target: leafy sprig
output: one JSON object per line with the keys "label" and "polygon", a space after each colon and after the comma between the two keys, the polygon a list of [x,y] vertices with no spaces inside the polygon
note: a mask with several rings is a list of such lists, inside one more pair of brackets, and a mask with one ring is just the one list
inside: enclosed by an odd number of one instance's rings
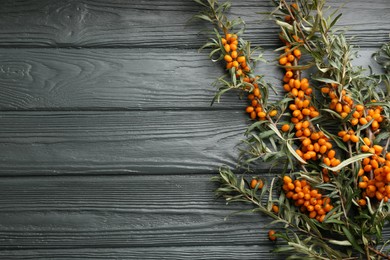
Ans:
{"label": "leafy sprig", "polygon": [[[285,232],[275,234],[286,243],[276,248],[275,252],[288,252],[291,259],[359,259],[363,257],[370,259],[383,258],[390,259],[387,251],[389,242],[383,237],[382,232],[385,222],[389,220],[389,204],[366,195],[359,187],[360,175],[363,160],[373,158],[371,153],[361,152],[360,145],[366,138],[374,144],[384,143],[383,157],[388,150],[390,141],[389,114],[389,79],[390,43],[384,46],[373,56],[385,70],[384,75],[365,75],[362,68],[353,66],[352,62],[357,52],[335,25],[341,16],[337,10],[326,16],[325,0],[300,0],[290,6],[285,0],[274,0],[276,8],[271,14],[281,29],[280,37],[287,45],[278,49],[286,52],[279,57],[281,58],[297,49],[303,49],[305,55],[312,59],[300,66],[295,59],[294,64],[283,68],[293,70],[296,79],[301,79],[302,72],[310,68],[315,73],[312,79],[320,86],[333,87],[336,97],[341,99],[347,94],[356,104],[364,104],[366,108],[382,107],[383,120],[379,132],[373,128],[373,120],[361,125],[351,124],[356,107],[342,115],[330,107],[325,95],[313,97],[313,102],[322,115],[310,121],[310,127],[324,133],[337,147],[337,153],[343,161],[335,167],[313,161],[302,160],[301,156],[295,150],[297,143],[293,131],[280,131],[290,114],[287,108],[292,100],[290,94],[286,94],[278,103],[270,104],[268,100],[270,85],[253,72],[253,66],[244,76],[238,73],[234,67],[227,70],[227,74],[218,79],[215,84],[218,90],[214,100],[219,102],[221,95],[230,90],[238,90],[245,93],[253,93],[255,84],[259,83],[261,94],[258,100],[267,115],[247,128],[247,147],[241,150],[241,159],[247,166],[259,159],[279,165],[283,162],[284,166],[279,175],[269,181],[256,177],[250,182],[243,176],[239,177],[226,167],[221,167],[219,175],[212,179],[220,184],[215,193],[225,198],[228,203],[243,202],[255,205],[249,211],[262,213],[272,218],[271,224],[284,226]],[[324,192],[334,206],[321,221],[310,218],[291,203],[281,188],[284,175],[308,182],[311,186]],[[228,2],[220,4],[215,0],[194,0],[203,6],[203,11],[196,17],[214,24],[213,38],[201,48],[211,48],[210,57],[214,62],[221,62],[228,53],[224,47],[223,41],[224,37],[235,30],[235,26],[245,24],[241,19],[229,20],[225,14],[232,5]],[[346,131],[353,129],[358,140],[355,145],[339,137],[335,128],[325,129],[330,120]],[[252,63],[261,58],[252,58],[253,52],[249,43],[240,37],[239,51],[244,54],[247,61]],[[330,174],[330,181],[324,181],[323,172]],[[235,33],[241,37],[243,28]],[[361,199],[366,202],[366,207],[360,204]],[[271,115],[270,111],[278,111]]]}

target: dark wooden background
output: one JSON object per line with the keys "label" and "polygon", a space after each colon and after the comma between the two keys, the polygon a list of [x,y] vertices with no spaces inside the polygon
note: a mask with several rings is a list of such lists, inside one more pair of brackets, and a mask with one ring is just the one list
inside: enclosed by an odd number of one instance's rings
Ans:
{"label": "dark wooden background", "polygon": [[[186,24],[199,9],[191,0],[152,1],[108,0],[65,0],[61,1],[41,0],[1,0],[0,5],[0,259],[41,258],[82,258],[101,259],[118,258],[143,259],[270,259],[273,245],[267,239],[266,219],[255,215],[238,215],[224,221],[224,217],[236,210],[239,206],[226,206],[222,200],[216,200],[213,194],[214,185],[209,181],[222,163],[235,167],[237,155],[237,146],[249,121],[243,111],[244,105],[235,94],[225,96],[222,103],[209,107],[215,90],[209,85],[223,72],[207,59],[206,51],[198,54],[197,50],[206,40],[199,32],[205,24]],[[384,42],[389,40],[390,24],[390,0],[354,0],[345,3],[340,24],[349,27],[348,35],[357,37],[352,41],[361,47],[361,56],[355,64],[366,65],[371,64],[370,55]],[[276,57],[272,50],[279,46],[276,27],[273,22],[255,12],[271,11],[271,0],[234,1],[231,14],[245,19],[247,23],[246,38],[265,48],[266,57],[271,60]],[[261,65],[258,70],[278,87],[283,73],[270,65]],[[268,166],[260,165],[257,173],[269,173]],[[329,4],[339,6],[339,1],[333,0]]]}

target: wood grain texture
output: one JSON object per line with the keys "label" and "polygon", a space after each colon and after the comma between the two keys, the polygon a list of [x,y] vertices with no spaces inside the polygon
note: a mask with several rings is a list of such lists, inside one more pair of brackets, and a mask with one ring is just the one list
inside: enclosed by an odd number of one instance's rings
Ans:
{"label": "wood grain texture", "polygon": [[147,260],[160,259],[172,260],[173,259],[198,259],[217,260],[236,259],[240,258],[248,260],[254,260],[285,259],[285,257],[275,256],[275,254],[270,252],[272,245],[268,245],[230,246],[203,246],[181,247],[154,247],[122,248],[97,248],[75,249],[57,249],[13,250],[8,250],[0,251],[0,255],[7,259],[94,259],[143,259]]}
{"label": "wood grain texture", "polygon": [[[210,84],[223,72],[210,62],[205,51],[199,54],[196,50],[205,42],[206,36],[198,33],[204,28],[204,23],[192,24],[186,23],[199,9],[192,0],[146,1],[112,0],[67,0],[61,1],[39,0],[2,0],[0,13],[0,259],[257,259],[278,259],[270,252],[275,245],[267,240],[268,219],[258,215],[234,215],[224,222],[224,217],[236,210],[242,209],[242,205],[225,205],[225,201],[214,198],[213,191],[216,187],[209,179],[221,164],[235,166],[237,159],[237,146],[249,121],[242,111],[245,102],[238,99],[235,92],[224,96],[221,104],[209,107],[214,91]],[[352,41],[362,47],[361,56],[354,64],[373,65],[369,57],[388,37],[390,25],[390,6],[388,0],[354,0],[345,4],[339,25],[349,26],[348,36],[358,36]],[[277,35],[278,30],[273,22],[255,13],[273,10],[269,0],[234,1],[231,16],[242,16],[247,22],[246,38],[265,47],[265,57],[271,61],[276,57],[272,50],[280,45]],[[258,72],[279,89],[282,71],[276,71],[272,64],[260,64]],[[268,172],[277,170],[260,163],[257,173],[268,178]],[[330,5],[339,6],[339,1],[329,0]],[[384,236],[389,237],[389,228],[385,227]],[[272,94],[270,100],[280,98]]]}
{"label": "wood grain texture", "polygon": [[[221,248],[230,249],[221,255],[234,256],[234,247],[252,249],[251,257],[260,252],[258,245],[262,245],[261,249],[265,253],[263,257],[270,257],[267,253],[272,247],[263,228],[264,217],[257,214],[247,214],[233,215],[224,221],[225,217],[244,206],[227,206],[220,200],[215,199],[213,192],[216,186],[209,181],[210,175],[185,176],[179,175],[165,176],[161,175],[149,176],[104,176],[91,178],[86,176],[64,177],[51,177],[1,178],[0,187],[0,201],[1,205],[0,220],[0,257],[13,254],[9,250],[27,250],[42,250],[36,256],[48,254],[54,249],[78,249],[80,253],[88,249],[108,251],[114,253],[113,248],[120,248],[126,252],[140,254],[152,246],[151,253],[155,255],[157,248],[172,247],[173,251],[169,254],[167,248],[161,251],[169,256],[185,256],[199,247],[201,257],[206,258],[215,249]],[[51,250],[42,252],[43,248]]]}
{"label": "wood grain texture", "polygon": [[[215,64],[208,59],[206,51],[199,53],[194,50],[177,50],[167,55],[166,49],[154,49],[4,49],[0,49],[0,110],[7,110],[147,110],[167,110],[178,109],[182,110],[209,109],[211,102],[216,90],[211,84],[224,73],[221,68],[223,64]],[[281,86],[282,71],[276,69],[274,61],[278,55],[271,50],[264,50],[264,56],[270,63],[259,65],[255,72],[263,75],[266,81],[270,82],[279,92],[283,93]],[[223,95],[221,104],[215,104],[213,109],[233,109],[238,111],[243,110],[246,104],[246,100],[239,100],[237,92],[233,92]],[[355,65],[371,65],[376,71],[380,72],[371,56],[377,49],[370,48],[360,50],[360,57],[355,61]],[[278,100],[282,98],[271,92],[270,101]]]}
{"label": "wood grain texture", "polygon": [[48,174],[118,174],[131,173],[135,174],[180,173],[212,173],[222,164],[235,165],[237,157],[237,145],[242,138],[248,120],[244,112],[230,111],[206,110],[193,112],[185,111],[148,111],[120,112],[116,111],[96,112],[9,112],[0,114],[0,150],[3,151],[0,160],[0,175]]}
{"label": "wood grain texture", "polygon": [[[4,46],[59,47],[99,47],[103,46],[128,47],[154,47],[199,48],[199,32],[204,26],[200,25],[187,25],[189,20],[200,8],[191,0],[151,1],[100,0],[96,1],[85,0],[81,1],[71,0],[53,2],[49,0],[25,1],[4,0],[0,12],[0,45]],[[346,15],[340,20],[339,25],[349,26],[348,36],[357,35],[355,41],[362,46],[379,46],[381,42],[388,40],[390,7],[387,0],[373,0],[368,6],[366,0],[354,0],[344,5],[342,11]],[[263,46],[274,46],[279,44],[275,32],[278,28],[267,17],[255,13],[258,12],[270,12],[273,8],[270,0],[257,1],[235,1],[230,15],[243,17],[247,24],[247,31],[248,39]],[[340,6],[339,1],[333,0],[328,3],[334,6]]]}

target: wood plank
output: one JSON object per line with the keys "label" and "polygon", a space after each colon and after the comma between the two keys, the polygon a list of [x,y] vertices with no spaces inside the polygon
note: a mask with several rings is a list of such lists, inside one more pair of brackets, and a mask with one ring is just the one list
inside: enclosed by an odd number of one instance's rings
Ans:
{"label": "wood plank", "polygon": [[[209,108],[216,89],[210,85],[224,73],[220,65],[212,63],[207,57],[207,52],[199,53],[194,50],[177,50],[167,56],[165,49],[10,49],[0,49],[0,86],[2,90],[0,94],[0,110],[88,110],[92,109],[97,110],[123,109],[128,110],[153,110]],[[274,85],[282,93],[281,85],[282,70],[277,69],[273,62],[276,58],[276,54],[271,50],[265,50],[264,57],[272,63],[259,65],[257,72],[264,75],[266,80]],[[247,101],[239,101],[237,91],[224,95],[221,104],[215,104],[215,108],[243,110]],[[354,62],[359,65],[371,65],[374,69],[378,70],[371,58],[371,54],[377,50],[370,48],[360,50],[361,57]],[[270,102],[281,98],[271,93]]]}
{"label": "wood plank", "polygon": [[176,259],[202,259],[217,260],[236,259],[243,256],[249,260],[256,260],[285,259],[285,257],[278,256],[271,252],[272,248],[271,244],[267,242],[265,245],[233,246],[203,246],[181,247],[149,247],[127,248],[98,248],[76,249],[56,249],[44,250],[40,249],[26,250],[6,250],[0,251],[0,256],[9,259],[133,259],[137,260],[141,259],[146,260],[165,259],[169,260]]}
{"label": "wood plank", "polygon": [[[194,2],[187,0],[154,1],[94,0],[75,1],[71,0],[54,2],[49,0],[31,1],[21,0],[23,1],[5,1],[0,11],[0,45],[16,47],[26,46],[65,47],[95,47],[100,46],[131,47],[156,47],[199,48],[199,37],[198,33],[202,28],[201,24],[187,26],[189,19],[200,9]],[[363,46],[377,46],[388,40],[390,7],[387,0],[376,0],[367,5],[367,0],[354,0],[343,6],[342,12],[346,15],[340,20],[339,24],[350,28],[347,34],[357,36],[355,42]],[[263,46],[274,46],[278,44],[276,32],[277,28],[267,17],[256,14],[256,12],[270,12],[273,8],[270,0],[248,0],[234,2],[231,15],[244,17],[246,23],[248,39]],[[341,5],[338,0],[330,0],[329,4],[337,7]]]}
{"label": "wood plank", "polygon": [[[272,245],[267,238],[267,231],[264,227],[265,219],[262,215],[250,214],[233,215],[224,222],[224,217],[239,209],[239,206],[226,206],[222,200],[216,200],[212,191],[217,186],[209,181],[210,175],[174,175],[168,176],[158,175],[150,176],[109,176],[91,177],[83,176],[61,177],[32,177],[20,178],[2,177],[0,183],[0,254],[12,255],[11,250],[69,249],[106,248],[110,252],[114,248],[123,248],[139,254],[150,247],[152,255],[157,248],[168,247],[177,248],[171,254],[179,254],[179,247],[183,247],[183,255],[190,247],[204,249],[206,253],[214,247],[232,247],[252,246],[258,250],[270,250]],[[51,251],[44,251],[40,254],[50,254]]]}
{"label": "wood plank", "polygon": [[[261,259],[269,259],[273,244],[267,240],[268,218],[255,214],[232,215],[226,222],[223,218],[243,206],[237,205],[225,205],[224,201],[215,199],[212,191],[217,186],[209,181],[210,175],[151,175],[147,176],[100,176],[96,177],[80,176],[28,177],[18,178],[0,177],[0,203],[2,207],[0,214],[0,257],[16,257],[31,253],[33,258],[46,257],[62,258],[71,251],[69,258],[85,256],[92,258],[100,252],[108,258],[128,254],[130,258],[137,259],[142,254],[146,254],[145,259],[152,259],[158,251],[165,257],[190,257],[193,252],[198,251],[197,257],[205,259],[214,251],[218,253],[223,247],[226,251],[215,255],[216,259],[231,259],[223,256],[233,257],[243,251],[248,250],[248,259],[257,256]],[[384,237],[389,236],[389,226],[384,229]]]}
{"label": "wood plank", "polygon": [[235,165],[237,157],[237,145],[242,138],[248,120],[244,112],[211,110],[198,111],[133,111],[123,112],[117,111],[95,112],[3,112],[0,116],[0,148],[3,152],[0,158],[0,175],[49,174],[110,174],[131,173],[135,174],[178,173],[208,173],[213,172],[222,164]]}

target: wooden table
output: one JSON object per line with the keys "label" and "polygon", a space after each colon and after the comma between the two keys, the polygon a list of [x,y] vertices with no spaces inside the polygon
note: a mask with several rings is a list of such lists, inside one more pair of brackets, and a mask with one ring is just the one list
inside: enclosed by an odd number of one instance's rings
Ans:
{"label": "wooden table", "polygon": [[[39,0],[5,0],[1,2],[0,19],[0,253],[0,259],[41,258],[71,258],[186,259],[271,259],[273,244],[267,240],[266,219],[255,215],[237,215],[224,222],[224,217],[241,207],[227,205],[221,200],[216,200],[213,194],[214,185],[209,181],[222,163],[234,167],[237,161],[237,146],[249,121],[243,111],[244,103],[234,93],[224,96],[221,104],[209,107],[215,90],[209,85],[224,72],[209,60],[206,52],[198,53],[197,49],[205,42],[206,37],[198,33],[206,24],[186,24],[199,9],[191,0],[150,1],[108,0],[67,0],[61,1]],[[387,40],[390,29],[390,0],[354,0],[345,4],[340,24],[349,26],[348,36],[356,36],[353,42],[361,47],[361,57],[355,64],[371,65],[370,55]],[[255,12],[271,11],[271,0],[234,1],[231,15],[243,17],[247,22],[246,38],[265,48],[266,58],[272,60],[277,56],[271,51],[279,46],[276,27],[273,22]],[[259,71],[278,87],[283,74],[271,65],[260,65]],[[269,173],[268,166],[259,166],[258,173]],[[331,0],[330,4],[338,5],[336,0]]]}

